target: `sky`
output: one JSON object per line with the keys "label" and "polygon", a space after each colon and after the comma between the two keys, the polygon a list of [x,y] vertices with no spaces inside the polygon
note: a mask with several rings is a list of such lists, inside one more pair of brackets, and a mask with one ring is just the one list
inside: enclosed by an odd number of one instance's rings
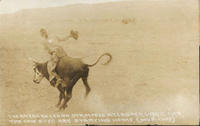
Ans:
{"label": "sky", "polygon": [[98,3],[114,1],[121,1],[119,0],[0,0],[0,14],[7,13],[12,13],[23,9],[34,8],[45,8],[49,7],[62,6],[71,4],[84,3],[90,3],[88,4]]}

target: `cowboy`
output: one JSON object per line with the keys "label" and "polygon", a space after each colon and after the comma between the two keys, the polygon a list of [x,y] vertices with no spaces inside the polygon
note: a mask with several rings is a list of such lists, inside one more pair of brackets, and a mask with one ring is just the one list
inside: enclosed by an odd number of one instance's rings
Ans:
{"label": "cowboy", "polygon": [[55,71],[56,66],[60,58],[65,57],[63,56],[67,56],[66,52],[64,50],[61,46],[55,45],[52,43],[54,42],[51,38],[50,40],[46,30],[42,28],[40,31],[41,37],[45,39],[43,42],[44,47],[48,52],[51,56],[51,57],[47,64],[47,68],[49,75],[49,80],[52,85],[56,87],[58,87],[60,83],[61,84],[63,85],[61,86],[65,86],[62,79],[59,77]]}

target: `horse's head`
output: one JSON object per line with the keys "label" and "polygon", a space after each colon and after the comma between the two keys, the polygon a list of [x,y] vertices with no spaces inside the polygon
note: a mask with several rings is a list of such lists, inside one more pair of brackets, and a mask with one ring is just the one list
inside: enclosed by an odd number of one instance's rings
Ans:
{"label": "horse's head", "polygon": [[33,66],[34,76],[33,77],[33,81],[34,83],[39,84],[44,77],[42,70],[42,64],[35,62]]}
{"label": "horse's head", "polygon": [[33,82],[39,84],[44,77],[44,73],[43,70],[44,72],[43,68],[45,66],[41,63],[36,62],[36,61],[31,58],[28,59],[31,60],[33,63],[33,72],[34,70]]}

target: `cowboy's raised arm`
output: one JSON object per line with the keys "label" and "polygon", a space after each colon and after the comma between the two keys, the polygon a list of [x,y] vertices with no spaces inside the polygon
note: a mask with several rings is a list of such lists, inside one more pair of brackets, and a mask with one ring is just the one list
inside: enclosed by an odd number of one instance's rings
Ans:
{"label": "cowboy's raised arm", "polygon": [[41,28],[40,30],[40,34],[43,39],[42,44],[43,45],[45,50],[47,50],[47,51],[50,55],[52,52],[52,47],[53,47],[52,43],[53,41],[49,39],[48,33],[47,33],[46,29]]}

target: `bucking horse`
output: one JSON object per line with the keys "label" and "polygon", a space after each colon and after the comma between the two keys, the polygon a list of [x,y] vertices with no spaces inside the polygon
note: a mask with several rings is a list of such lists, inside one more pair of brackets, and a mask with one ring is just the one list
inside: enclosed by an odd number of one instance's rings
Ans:
{"label": "bucking horse", "polygon": [[[61,57],[63,58],[59,59],[58,63],[55,69],[55,71],[60,77],[64,82],[64,87],[63,84],[59,84],[57,88],[59,91],[59,100],[56,106],[60,108],[58,109],[64,109],[67,107],[67,103],[72,97],[72,90],[77,81],[81,78],[86,89],[86,93],[85,96],[86,98],[91,89],[88,83],[88,79],[89,67],[92,67],[96,65],[103,56],[108,56],[109,58],[106,63],[102,64],[105,65],[107,65],[112,59],[112,55],[109,53],[105,53],[101,55],[94,64],[88,65],[90,64],[86,64],[80,59],[82,58],[73,58],[69,56]],[[33,66],[34,74],[33,82],[39,84],[43,78],[47,78],[45,79],[49,80],[49,74],[47,69],[47,65],[48,61],[43,63],[41,63],[34,61],[33,60],[34,64]],[[63,98],[65,100],[62,102]],[[49,84],[53,85],[52,83]]]}

